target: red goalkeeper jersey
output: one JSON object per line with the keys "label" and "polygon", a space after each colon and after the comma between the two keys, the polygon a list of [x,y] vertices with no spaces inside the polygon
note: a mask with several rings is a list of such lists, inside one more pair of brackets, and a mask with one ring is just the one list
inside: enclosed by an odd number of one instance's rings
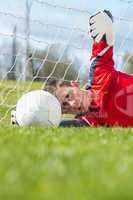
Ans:
{"label": "red goalkeeper jersey", "polygon": [[106,43],[103,39],[100,43],[94,43],[92,49],[92,54],[90,70],[89,77],[89,91],[90,89],[94,98],[92,102],[90,107],[90,111],[85,115],[81,117],[81,119],[89,124],[89,125],[96,126],[102,125],[111,126],[133,127],[133,76],[118,71],[114,68],[113,51],[113,47],[108,48],[108,49],[102,56],[98,54],[104,49],[108,47]]}

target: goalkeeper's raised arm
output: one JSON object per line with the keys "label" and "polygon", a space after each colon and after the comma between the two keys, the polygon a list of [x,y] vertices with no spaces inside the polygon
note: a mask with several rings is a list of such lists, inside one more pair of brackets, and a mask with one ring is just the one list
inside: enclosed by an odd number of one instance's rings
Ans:
{"label": "goalkeeper's raised arm", "polygon": [[96,88],[99,89],[101,88],[101,84],[103,84],[103,80],[105,83],[105,79],[109,76],[110,72],[114,71],[115,69],[114,70],[113,50],[114,40],[115,40],[113,24],[113,19],[112,14],[108,11],[104,10],[99,12],[94,15],[91,16],[89,20],[89,29],[90,35],[92,38],[93,39],[91,60],[90,61],[90,68],[89,79],[88,77],[89,82],[88,87],[92,87],[96,84],[98,87],[98,83],[100,88]]}

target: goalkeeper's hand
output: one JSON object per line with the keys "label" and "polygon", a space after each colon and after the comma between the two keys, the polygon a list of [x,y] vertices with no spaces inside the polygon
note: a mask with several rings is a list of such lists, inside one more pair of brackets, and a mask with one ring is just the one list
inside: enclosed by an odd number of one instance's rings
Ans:
{"label": "goalkeeper's hand", "polygon": [[109,11],[105,10],[103,11],[101,11],[90,17],[89,23],[90,25],[90,34],[92,38],[93,38],[96,43],[98,43],[101,41],[99,40],[105,39],[107,43],[109,46],[113,46],[114,44],[114,38],[113,21],[113,17],[111,13]]}
{"label": "goalkeeper's hand", "polygon": [[16,112],[17,111],[13,110],[11,112],[11,125],[16,125],[17,124],[16,117]]}

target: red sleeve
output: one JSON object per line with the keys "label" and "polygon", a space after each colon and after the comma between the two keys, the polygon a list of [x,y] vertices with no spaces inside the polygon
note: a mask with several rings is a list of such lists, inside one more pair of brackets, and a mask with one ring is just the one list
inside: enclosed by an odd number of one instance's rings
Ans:
{"label": "red sleeve", "polygon": [[109,89],[107,88],[109,83],[108,82],[111,77],[112,72],[115,72],[114,66],[113,53],[113,47],[109,47],[105,41],[103,40],[102,40],[98,43],[94,43],[92,47],[92,52],[90,68],[89,79],[89,86],[94,93],[99,91]]}
{"label": "red sleeve", "polygon": [[101,118],[106,118],[105,114],[103,113],[103,109],[101,108],[105,107],[106,102],[109,97],[109,92],[113,86],[113,83],[114,77],[117,72],[114,68],[113,51],[113,47],[109,47],[105,41],[103,40],[102,40],[98,43],[94,43],[92,47],[92,52],[90,68],[89,77],[89,87],[88,87],[91,91],[93,95],[93,100],[91,104],[91,108],[95,110],[99,109],[99,111],[97,112],[91,112],[87,114],[88,115],[82,117],[82,120],[87,122],[89,125],[89,123],[92,125],[97,126],[101,124]]}

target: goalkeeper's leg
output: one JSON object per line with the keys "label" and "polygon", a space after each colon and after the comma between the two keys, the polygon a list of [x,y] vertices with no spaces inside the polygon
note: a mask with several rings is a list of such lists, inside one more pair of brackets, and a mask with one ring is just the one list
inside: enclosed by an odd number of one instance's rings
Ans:
{"label": "goalkeeper's leg", "polygon": [[83,121],[76,119],[74,120],[63,120],[61,121],[59,126],[62,127],[83,127],[90,126],[88,124]]}

